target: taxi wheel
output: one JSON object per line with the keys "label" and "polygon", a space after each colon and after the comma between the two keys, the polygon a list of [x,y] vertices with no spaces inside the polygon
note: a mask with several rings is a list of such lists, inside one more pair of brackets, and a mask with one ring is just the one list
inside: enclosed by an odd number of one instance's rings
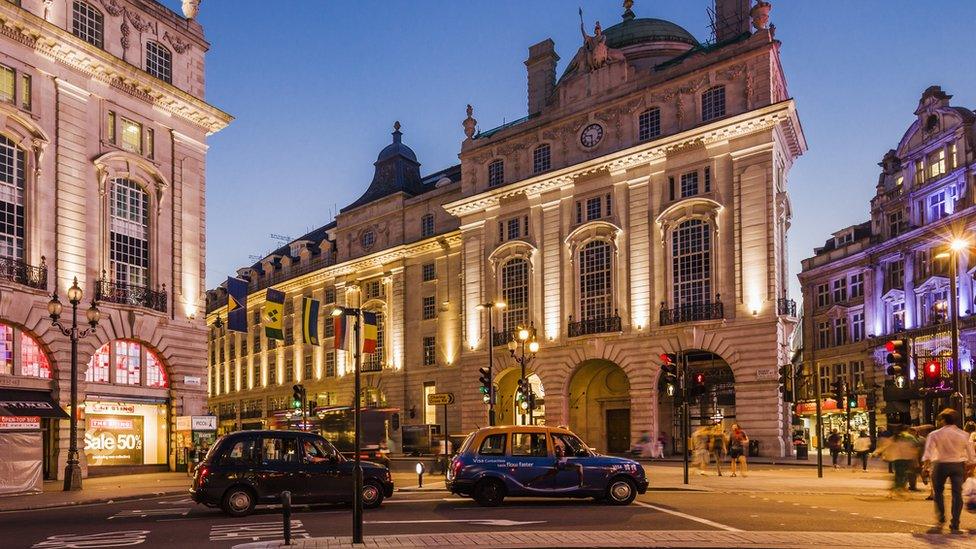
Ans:
{"label": "taxi wheel", "polygon": [[222,501],[222,507],[225,513],[234,517],[243,517],[251,513],[255,506],[255,498],[253,492],[249,489],[245,487],[235,487],[228,490],[225,494]]}
{"label": "taxi wheel", "polygon": [[503,484],[499,480],[490,478],[479,481],[475,486],[473,490],[473,499],[482,506],[489,507],[495,507],[501,504],[505,496],[505,489]]}
{"label": "taxi wheel", "polygon": [[637,494],[636,486],[630,479],[619,477],[612,479],[607,489],[607,500],[614,505],[628,505],[634,500]]}
{"label": "taxi wheel", "polygon": [[363,508],[368,509],[379,508],[383,500],[383,492],[381,487],[374,481],[368,480],[363,484],[362,491],[362,500]]}

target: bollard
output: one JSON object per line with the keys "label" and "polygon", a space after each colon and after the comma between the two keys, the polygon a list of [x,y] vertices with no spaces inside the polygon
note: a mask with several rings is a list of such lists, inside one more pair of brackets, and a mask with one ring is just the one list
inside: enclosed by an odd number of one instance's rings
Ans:
{"label": "bollard", "polygon": [[282,506],[283,522],[283,527],[284,541],[285,545],[291,545],[291,497],[291,491],[283,491],[280,496]]}
{"label": "bollard", "polygon": [[418,462],[415,468],[418,475],[418,488],[423,488],[423,475],[425,471],[425,467],[422,463]]}

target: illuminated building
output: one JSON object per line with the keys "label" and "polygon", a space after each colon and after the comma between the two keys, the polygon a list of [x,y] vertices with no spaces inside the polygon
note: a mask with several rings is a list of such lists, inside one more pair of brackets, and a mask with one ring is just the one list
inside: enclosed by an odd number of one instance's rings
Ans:
{"label": "illuminated building", "polygon": [[[786,174],[807,145],[779,63],[779,44],[767,22],[768,2],[718,1],[714,41],[702,43],[673,22],[637,17],[628,5],[620,23],[590,34],[557,81],[555,44],[549,39],[530,47],[527,62],[529,116],[490,130],[479,132],[472,108],[468,110],[458,166],[431,175],[400,178],[392,185],[382,152],[369,190],[332,223],[297,240],[238,274],[250,282],[249,308],[260,307],[267,285],[287,291],[292,339],[270,352],[258,325],[245,337],[214,328],[211,352],[211,406],[227,429],[284,425],[292,383],[303,379],[319,406],[349,406],[352,395],[349,357],[333,355],[327,338],[322,348],[301,345],[297,302],[306,294],[328,303],[361,305],[384,312],[384,355],[379,366],[367,366],[365,402],[398,411],[401,425],[443,424],[442,410],[424,405],[430,392],[454,392],[458,402],[448,409],[450,433],[461,434],[488,422],[477,377],[492,347],[499,423],[521,422],[514,397],[517,375],[505,345],[517,324],[533,324],[542,348],[529,366],[536,403],[536,422],[568,425],[601,451],[626,452],[643,431],[676,433],[673,399],[658,394],[659,353],[685,352],[692,374],[705,373],[706,393],[694,399],[693,422],[739,422],[766,455],[786,452],[789,416],[777,390],[777,367],[789,362],[789,342],[797,322],[794,303],[788,297],[786,235],[791,217]],[[478,304],[503,299],[508,307],[494,311],[497,334],[487,334],[487,312]],[[212,327],[224,310],[225,292],[214,290],[207,318]],[[404,173],[414,169],[415,159],[394,134]]]}
{"label": "illuminated building", "polygon": [[[5,399],[47,396],[69,409],[70,341],[53,327],[46,307],[54,290],[63,298],[75,277],[84,292],[80,322],[92,298],[97,298],[102,317],[97,332],[79,342],[79,444],[85,473],[168,468],[174,465],[171,438],[176,416],[205,412],[204,176],[206,136],[227,126],[231,117],[204,101],[204,56],[209,47],[199,25],[150,0],[0,1],[0,201],[5,215],[0,231],[0,391]],[[69,436],[68,421],[44,420],[44,468],[47,478],[63,475]]]}

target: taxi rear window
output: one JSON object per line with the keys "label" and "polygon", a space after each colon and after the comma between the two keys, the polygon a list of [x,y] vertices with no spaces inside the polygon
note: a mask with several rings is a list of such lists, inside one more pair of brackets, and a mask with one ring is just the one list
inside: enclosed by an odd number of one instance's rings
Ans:
{"label": "taxi rear window", "polygon": [[500,434],[493,434],[488,436],[483,440],[479,449],[479,455],[496,455],[500,456],[505,454],[505,443],[506,435],[502,433]]}
{"label": "taxi rear window", "polygon": [[513,433],[512,452],[510,453],[514,456],[546,457],[548,452],[545,433]]}

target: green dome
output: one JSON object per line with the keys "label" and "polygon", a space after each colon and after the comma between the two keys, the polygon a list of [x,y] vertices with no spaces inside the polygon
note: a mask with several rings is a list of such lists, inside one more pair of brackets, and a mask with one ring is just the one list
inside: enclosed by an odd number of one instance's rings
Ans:
{"label": "green dome", "polygon": [[684,43],[694,46],[700,45],[692,34],[677,24],[664,20],[652,18],[634,18],[625,20],[604,30],[607,46],[617,49],[642,43],[667,41]]}

